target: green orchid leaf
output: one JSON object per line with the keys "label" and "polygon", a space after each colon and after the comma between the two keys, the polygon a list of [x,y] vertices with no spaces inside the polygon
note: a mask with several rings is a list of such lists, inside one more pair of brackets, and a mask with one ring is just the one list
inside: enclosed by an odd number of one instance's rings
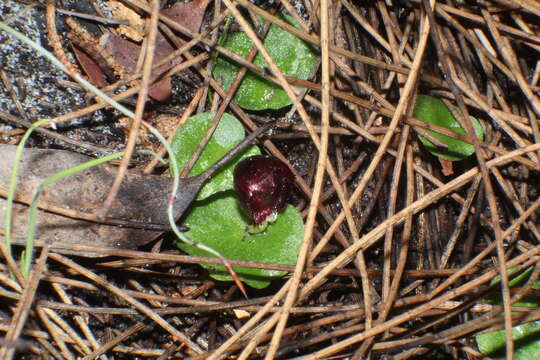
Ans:
{"label": "green orchid leaf", "polygon": [[[466,134],[464,130],[443,101],[435,97],[424,95],[418,95],[414,109],[413,116],[418,119],[425,122],[447,128],[457,133]],[[419,136],[420,140],[429,152],[438,157],[446,160],[453,161],[463,160],[474,153],[474,146],[467,143],[433,131],[428,130],[428,133],[443,143],[447,145],[448,149],[443,149],[435,145],[423,136]],[[484,136],[484,131],[479,121],[475,118],[470,116],[471,121],[475,132],[478,139],[483,140]]]}
{"label": "green orchid leaf", "polygon": [[[198,175],[207,169],[229,151],[245,137],[245,131],[241,123],[234,116],[224,113],[213,135],[198,159],[195,164],[189,175],[192,176]],[[183,125],[179,127],[174,136],[171,145],[177,159],[179,168],[183,169],[200,143],[214,116],[214,113],[208,112],[190,117]],[[233,172],[236,165],[239,161],[246,157],[260,154],[260,150],[255,146],[251,146],[233,159],[216,173],[201,189],[198,195],[197,199],[202,200],[218,192],[233,189]]]}
{"label": "green orchid leaf", "polygon": [[[516,326],[512,329],[515,350],[514,355],[514,359],[519,360],[523,360],[540,359],[540,321],[535,321]],[[498,360],[502,360],[506,359],[505,352],[505,345],[506,343],[504,330],[492,332],[475,336],[480,351],[485,355]]]}
{"label": "green orchid leaf", "polygon": [[[183,224],[191,229],[185,234],[191,239],[211,247],[229,259],[247,260],[292,265],[296,263],[304,231],[304,226],[301,215],[294,206],[288,205],[278,216],[275,222],[269,224],[264,232],[254,235],[249,235],[246,231],[249,224],[249,220],[243,209],[241,204],[235,197],[233,191],[222,192],[204,200],[195,202],[193,208],[186,216]],[[281,277],[287,273],[282,271],[235,267],[236,272],[242,281],[255,288],[263,288],[269,285],[272,278]],[[230,281],[231,277],[223,266],[211,265],[203,265],[210,273],[211,277],[221,281]],[[201,256],[210,256],[206,251],[183,243],[176,243],[179,248],[190,255]]]}
{"label": "green orchid leaf", "polygon": [[[509,287],[523,286],[526,282],[530,276],[534,269],[534,267],[530,267],[519,273],[515,273],[520,267],[515,267],[508,269],[509,281]],[[518,301],[513,303],[514,306],[533,307],[540,307],[540,297],[533,295],[525,295]],[[495,305],[502,304],[502,297],[499,291],[490,294],[484,299],[487,304]],[[501,282],[500,275],[494,278],[489,285],[493,285]],[[540,281],[536,281],[532,286],[532,289],[540,290]]]}
{"label": "green orchid leaf", "polygon": [[[311,47],[295,36],[272,24],[264,41],[265,47],[281,71],[286,75],[306,80],[309,75],[318,58]],[[266,80],[254,72],[248,71],[238,89],[235,95],[234,99],[237,104],[245,109],[254,110],[277,109],[290,105],[292,102],[284,90],[278,85]],[[223,56],[218,56],[213,73],[214,78],[221,82],[223,89],[228,90],[239,70],[237,64]],[[239,56],[246,57],[254,45],[244,32],[224,33],[222,40],[222,45]],[[267,66],[260,52],[255,58],[254,63],[259,66]],[[298,27],[291,16],[279,16],[290,24]]]}
{"label": "green orchid leaf", "polygon": [[[203,187],[191,209],[184,218],[184,224],[191,229],[185,234],[192,240],[209,246],[227,258],[285,264],[295,264],[304,232],[302,217],[295,207],[288,205],[268,227],[259,234],[251,235],[246,232],[249,225],[249,220],[240,203],[234,195],[233,174],[236,164],[245,157],[261,154],[258,146],[253,146],[240,154],[211,178]],[[230,115],[224,113],[215,132],[190,173],[191,177],[204,171],[217,161],[245,137],[244,130],[240,122]],[[204,113],[189,118],[177,131],[171,143],[180,168],[184,167],[199,144],[212,120],[214,113]],[[271,279],[282,276],[287,273],[282,271],[236,268],[236,272],[243,281],[255,288],[263,288],[269,285]],[[232,279],[223,266],[203,265],[214,279],[228,281]],[[179,241],[176,246],[190,255],[210,256],[207,252]]]}
{"label": "green orchid leaf", "polygon": [[[515,349],[514,356],[516,360],[540,359],[540,321],[533,321],[513,327],[512,331]],[[498,360],[502,360],[506,358],[505,353],[506,340],[504,330],[492,332],[475,336],[479,350],[485,355]],[[535,268],[531,267],[517,274],[518,266],[507,270],[510,278],[509,283],[510,287],[523,286]],[[513,303],[514,306],[518,306],[536,308],[540,305],[540,301],[537,296],[531,295],[527,295],[517,302]],[[502,304],[502,297],[499,291],[490,295],[486,299],[486,303],[495,305]],[[501,282],[500,275],[491,280],[491,285]],[[531,288],[538,290],[540,288],[540,281],[536,281]]]}

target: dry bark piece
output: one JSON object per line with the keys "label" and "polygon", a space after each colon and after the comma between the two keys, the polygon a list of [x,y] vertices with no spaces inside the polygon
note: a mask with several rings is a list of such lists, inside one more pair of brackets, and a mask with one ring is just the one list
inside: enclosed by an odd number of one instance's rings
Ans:
{"label": "dry bark piece", "polygon": [[[133,249],[154,240],[161,232],[142,229],[121,227],[72,218],[40,210],[38,217],[37,236],[40,241],[62,243],[68,245],[90,245],[128,249]],[[135,223],[167,226],[166,208],[169,191],[170,179],[152,175],[144,175],[134,172],[128,172],[123,182],[117,198],[109,214],[111,222],[128,220]],[[90,216],[103,204],[116,173],[116,168],[109,165],[101,165],[61,180],[54,184],[45,188],[40,197],[40,203],[46,207],[66,209]],[[91,159],[86,156],[62,150],[25,149],[19,173],[17,188],[17,197],[26,202],[30,201],[36,187],[49,176],[78,165]],[[0,151],[3,155],[0,160],[0,187],[7,189],[15,152],[16,146],[0,145]],[[28,206],[18,205],[14,214],[13,223],[14,232],[19,237],[24,237],[27,228]],[[4,221],[5,200],[0,198],[0,224]]]}

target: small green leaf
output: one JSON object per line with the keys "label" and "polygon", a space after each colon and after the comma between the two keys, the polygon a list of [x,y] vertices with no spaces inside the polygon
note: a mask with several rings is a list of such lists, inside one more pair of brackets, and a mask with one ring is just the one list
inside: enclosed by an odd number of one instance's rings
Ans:
{"label": "small green leaf", "polygon": [[[454,117],[444,102],[438,98],[425,95],[418,95],[414,109],[413,116],[418,119],[425,122],[447,128],[457,133],[466,134],[465,131]],[[474,153],[474,145],[428,130],[428,133],[448,146],[448,149],[441,149],[424,137],[419,136],[420,140],[430,153],[440,158],[452,161],[462,160],[468,157]],[[484,131],[478,120],[470,115],[470,117],[473,127],[477,137],[482,141],[484,137]]]}
{"label": "small green leaf", "polygon": [[[526,282],[534,269],[534,267],[530,267],[521,272],[516,275],[516,271],[520,268],[518,266],[508,269],[509,281],[509,287],[523,286]],[[535,307],[540,307],[540,300],[537,296],[533,295],[525,295],[518,301],[513,303],[514,306]],[[502,297],[500,292],[494,292],[486,296],[485,301],[488,304],[496,305],[498,304],[502,304]],[[497,275],[490,283],[491,286],[501,281],[500,275]],[[532,289],[539,290],[540,288],[540,281],[536,281],[532,286]]]}
{"label": "small green leaf", "polygon": [[[514,355],[514,359],[519,360],[523,360],[540,359],[540,321],[535,321],[513,327],[512,331],[513,335],[515,350]],[[480,351],[485,355],[489,356],[494,359],[501,360],[506,359],[505,352],[505,345],[506,343],[504,330],[483,334],[476,336],[476,340]]]}
{"label": "small green leaf", "polygon": [[[287,75],[302,79],[308,79],[311,71],[317,60],[312,48],[295,36],[272,24],[264,41],[264,45],[280,70]],[[248,71],[236,93],[234,99],[237,104],[245,109],[254,110],[279,109],[293,103],[285,92],[279,85],[268,81],[255,73]],[[240,68],[233,62],[223,56],[218,56],[213,73],[214,78],[220,80],[223,88],[228,90]],[[223,43],[224,47],[238,55],[246,57],[254,45],[244,32],[226,33]],[[260,52],[255,58],[254,63],[259,66],[267,66]],[[290,24],[298,27],[291,16],[279,16]]]}
{"label": "small green leaf", "polygon": [[[193,208],[186,216],[183,224],[191,229],[185,234],[191,239],[211,247],[229,259],[247,260],[292,265],[296,263],[304,231],[304,226],[301,215],[294,206],[288,205],[278,216],[277,220],[269,225],[263,233],[252,235],[246,233],[249,222],[240,202],[234,197],[234,192],[222,192],[204,200],[195,202]],[[255,288],[263,288],[269,285],[270,279],[283,276],[287,272],[234,267],[237,273],[242,281]],[[230,282],[231,278],[223,266],[211,265],[201,265],[209,270],[211,276],[217,280]],[[177,243],[178,247],[190,255],[203,256],[210,256],[205,251],[183,243]]]}
{"label": "small green leaf", "polygon": [[[514,358],[518,360],[540,359],[540,321],[535,321],[526,323],[513,327],[512,331],[515,349]],[[492,332],[475,336],[479,350],[485,355],[489,356],[494,359],[501,360],[505,359],[505,348],[506,342],[504,330]],[[507,270],[510,278],[509,285],[512,287],[524,285],[535,268],[531,267],[517,274],[518,266]],[[527,295],[518,302],[513,303],[514,306],[519,306],[535,308],[540,307],[540,302],[536,296],[531,295]],[[486,303],[496,305],[502,303],[502,298],[499,291],[489,295],[486,299]],[[491,280],[491,286],[500,282],[500,275]],[[540,289],[540,281],[536,281],[531,288],[535,289]]]}
{"label": "small green leaf", "polygon": [[[200,174],[216,162],[237,144],[245,137],[245,131],[241,123],[234,116],[224,113],[213,135],[198,159],[195,164],[189,175],[192,176]],[[214,116],[214,113],[209,112],[195,115],[189,118],[183,125],[179,127],[173,138],[171,146],[176,156],[179,168],[183,169],[200,143]],[[197,199],[201,200],[218,192],[233,189],[233,171],[237,163],[243,158],[260,154],[260,150],[255,146],[251,146],[236,157],[218,171],[202,188],[198,195]]]}

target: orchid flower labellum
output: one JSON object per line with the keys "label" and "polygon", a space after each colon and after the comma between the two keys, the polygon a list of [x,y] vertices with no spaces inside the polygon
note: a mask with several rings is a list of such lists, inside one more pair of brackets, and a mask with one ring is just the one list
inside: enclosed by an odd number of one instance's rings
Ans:
{"label": "orchid flower labellum", "polygon": [[252,234],[264,231],[267,225],[276,220],[278,214],[284,207],[289,199],[294,183],[294,176],[290,169],[281,161],[271,156],[263,155],[255,155],[247,158],[243,160],[236,166],[234,174],[234,186],[240,201],[244,204],[252,222],[252,226],[247,231]]}

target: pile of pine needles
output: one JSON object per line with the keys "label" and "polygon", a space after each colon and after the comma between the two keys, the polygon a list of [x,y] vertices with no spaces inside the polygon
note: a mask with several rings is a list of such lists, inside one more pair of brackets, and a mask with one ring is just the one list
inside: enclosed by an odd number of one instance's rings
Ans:
{"label": "pile of pine needles", "polygon": [[[225,95],[216,82],[208,80],[216,41],[226,12],[232,14],[237,27],[251,36],[257,35],[246,26],[245,16],[259,15],[273,23],[281,23],[271,14],[286,11],[297,19],[302,29],[285,28],[320,50],[320,64],[311,82],[286,78],[270,63],[261,75],[277,83],[295,97],[292,107],[283,111],[247,113],[232,102],[228,108],[252,131],[263,121],[276,118],[282,126],[263,143],[264,151],[288,162],[297,175],[296,205],[305,215],[305,233],[297,266],[281,266],[291,274],[262,290],[250,289],[247,301],[233,284],[213,281],[196,264],[198,259],[182,255],[170,245],[159,252],[149,250],[131,251],[102,249],[107,258],[92,259],[63,255],[53,247],[39,249],[30,277],[21,283],[12,277],[4,257],[0,265],[0,330],[5,333],[0,358],[110,359],[155,358],[297,358],[403,359],[432,356],[440,358],[481,358],[473,337],[479,333],[505,329],[507,359],[513,359],[512,326],[540,319],[540,309],[511,308],[514,301],[536,292],[531,287],[540,273],[540,235],[538,224],[540,201],[540,84],[539,2],[526,0],[444,1],[379,1],[319,0],[261,2],[264,9],[245,0],[211,0],[201,33],[193,33],[158,20],[156,1],[124,1],[147,21],[145,47],[152,49],[158,25],[166,34],[196,41],[180,53],[187,65],[179,70],[191,72],[184,87],[201,87],[187,109],[200,112],[217,107]],[[433,127],[412,117],[416,94],[435,95],[459,108],[458,120],[470,135],[470,114],[479,119],[486,132],[484,141],[464,134],[459,138],[474,145],[475,153],[467,160],[454,163],[452,175],[443,175],[440,162],[420,144],[417,137]],[[146,103],[153,57],[146,56],[138,78],[118,90],[133,97],[134,118],[126,147],[133,150]],[[63,123],[95,112],[109,105],[92,101],[90,105],[50,116]],[[509,288],[508,268],[520,270],[535,268],[524,287]],[[17,99],[16,85],[3,75],[3,95]],[[29,111],[20,105],[18,114],[2,113],[1,121],[13,124]],[[13,129],[0,133],[3,142],[17,142],[22,132]],[[66,38],[48,33],[52,48],[62,46],[69,52]],[[45,8],[30,4],[23,13],[45,18]],[[54,130],[43,130],[40,136],[52,136],[59,145],[68,138]],[[485,303],[487,294],[500,294],[501,304]],[[54,11],[54,1],[47,1],[47,11]],[[19,129],[29,126],[25,119],[18,121]],[[17,27],[17,15],[8,20]],[[152,105],[156,112],[166,104]],[[70,147],[81,143],[71,138]],[[112,123],[119,118],[111,111]],[[97,144],[83,144],[86,150]],[[83,95],[86,91],[72,84]]]}

